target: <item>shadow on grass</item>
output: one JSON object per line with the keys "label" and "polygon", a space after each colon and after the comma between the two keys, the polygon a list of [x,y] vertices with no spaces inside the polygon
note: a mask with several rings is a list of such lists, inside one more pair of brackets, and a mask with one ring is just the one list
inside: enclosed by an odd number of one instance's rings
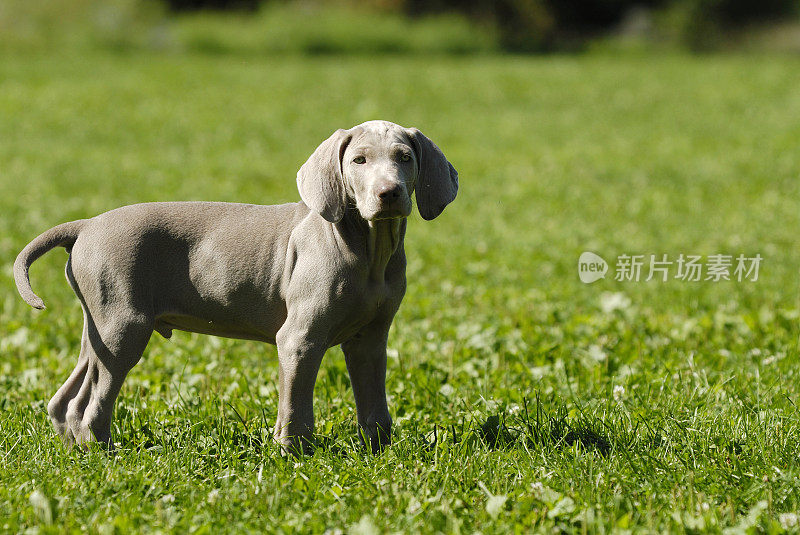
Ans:
{"label": "shadow on grass", "polygon": [[[586,451],[594,451],[603,456],[610,455],[619,444],[620,437],[615,437],[612,429],[601,420],[580,414],[571,413],[561,404],[549,412],[537,397],[533,404],[524,399],[522,409],[514,413],[502,413],[478,416],[470,415],[457,424],[434,425],[432,430],[413,424],[393,434],[393,444],[426,457],[434,454],[437,448],[448,446],[496,450],[525,449],[558,449],[578,446]],[[266,457],[281,457],[279,446],[273,441],[269,415],[265,413],[245,418],[230,404],[226,404],[226,410],[207,413],[198,419],[197,408],[182,407],[161,419],[149,412],[132,414],[122,409],[115,430],[119,448],[132,451],[155,450],[173,451],[189,447],[197,458],[206,457],[210,460],[233,456],[240,461],[262,460]],[[359,440],[356,427],[342,424],[326,433],[317,433],[314,442],[314,451],[337,457],[365,454],[367,450]]]}
{"label": "shadow on grass", "polygon": [[491,450],[536,449],[560,449],[578,446],[586,451],[593,451],[605,457],[613,453],[620,445],[619,437],[615,437],[612,429],[601,420],[582,415],[571,416],[565,407],[559,406],[552,412],[547,412],[537,397],[533,412],[527,399],[523,401],[523,409],[513,415],[505,412],[478,418],[471,416],[460,423],[446,426],[435,425],[432,431],[423,431],[416,425],[405,431],[400,439],[414,452],[432,455],[435,450],[448,444],[452,447],[465,447],[469,450],[476,448],[487,448]]}
{"label": "shadow on grass", "polygon": [[480,425],[477,432],[484,444],[493,449],[525,446],[529,447],[552,448],[572,447],[577,444],[587,451],[595,451],[604,456],[610,454],[614,446],[613,438],[609,436],[602,422],[592,420],[586,417],[570,418],[565,408],[559,408],[555,414],[546,414],[537,398],[535,415],[529,414],[527,400],[524,404],[524,411],[518,418],[508,421],[505,414],[491,415]]}

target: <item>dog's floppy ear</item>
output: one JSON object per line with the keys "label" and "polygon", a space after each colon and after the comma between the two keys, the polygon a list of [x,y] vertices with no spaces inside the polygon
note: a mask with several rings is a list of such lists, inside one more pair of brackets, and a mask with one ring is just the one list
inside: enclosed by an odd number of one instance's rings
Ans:
{"label": "dog's floppy ear", "polygon": [[419,169],[415,191],[419,213],[426,220],[431,220],[438,216],[450,202],[455,199],[458,189],[458,173],[445,157],[441,150],[428,138],[415,128],[410,128],[407,132],[414,146],[418,161]]}
{"label": "dog's floppy ear", "polygon": [[342,156],[352,137],[351,131],[340,129],[321,143],[307,161],[302,165],[297,174],[297,185],[301,198],[307,206],[327,220],[335,223],[342,219],[346,208],[346,190],[342,174]]}

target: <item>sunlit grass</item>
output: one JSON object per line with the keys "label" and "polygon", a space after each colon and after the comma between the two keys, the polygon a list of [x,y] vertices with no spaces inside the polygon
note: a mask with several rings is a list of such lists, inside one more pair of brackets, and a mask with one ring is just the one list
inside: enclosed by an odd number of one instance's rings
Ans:
{"label": "sunlit grass", "polygon": [[[725,526],[780,531],[800,505],[798,404],[798,211],[800,67],[794,59],[666,57],[659,60],[595,58],[282,58],[89,54],[85,56],[8,56],[0,60],[0,354],[0,530],[85,531],[305,531],[343,530],[528,532],[533,529],[721,531]],[[274,203],[298,200],[293,176],[306,157],[331,131],[377,117],[417,127],[438,143],[461,174],[459,198],[431,223],[412,217],[407,238],[409,288],[391,334],[388,388],[396,428],[394,446],[377,458],[357,447],[352,396],[341,352],[330,350],[315,388],[320,450],[299,461],[282,459],[269,439],[276,412],[276,352],[271,346],[177,333],[170,342],[154,336],[143,361],[132,371],[118,402],[114,431],[118,454],[62,450],[46,418],[45,404],[70,371],[78,354],[81,310],[63,278],[64,252],[55,250],[32,267],[32,282],[49,309],[35,313],[16,295],[11,274],[12,259],[28,240],[54,224],[141,201],[189,199]],[[761,254],[765,259],[757,282],[615,282],[612,276],[587,286],[577,279],[577,258],[586,249],[613,263],[618,254]]]}

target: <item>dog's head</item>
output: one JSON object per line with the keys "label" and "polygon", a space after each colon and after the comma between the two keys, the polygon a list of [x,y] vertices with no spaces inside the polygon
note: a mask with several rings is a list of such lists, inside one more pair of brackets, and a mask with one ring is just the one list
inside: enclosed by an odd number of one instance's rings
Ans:
{"label": "dog's head", "polygon": [[425,220],[436,218],[456,196],[458,188],[458,174],[437,146],[417,129],[407,129],[388,121],[370,121],[347,130],[338,130],[320,145],[300,169],[297,176],[298,189],[304,202],[328,221],[337,222],[343,217],[348,205],[354,204],[362,218],[369,221],[375,220],[407,217],[412,210],[411,193],[415,191],[419,212]]}

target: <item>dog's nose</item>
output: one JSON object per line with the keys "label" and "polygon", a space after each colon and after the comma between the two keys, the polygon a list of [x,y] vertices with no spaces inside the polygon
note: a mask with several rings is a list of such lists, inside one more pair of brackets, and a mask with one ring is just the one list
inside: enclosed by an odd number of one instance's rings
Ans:
{"label": "dog's nose", "polygon": [[384,201],[391,201],[400,197],[402,190],[402,185],[395,183],[386,183],[379,186],[376,191],[378,198]]}

